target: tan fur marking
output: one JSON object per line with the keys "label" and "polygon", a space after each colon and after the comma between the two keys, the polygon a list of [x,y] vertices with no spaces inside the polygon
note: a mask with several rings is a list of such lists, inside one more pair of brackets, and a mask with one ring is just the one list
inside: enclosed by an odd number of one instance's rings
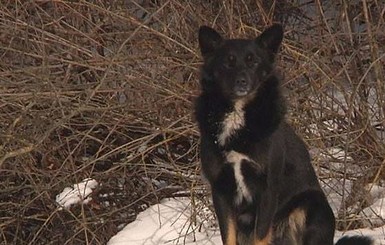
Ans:
{"label": "tan fur marking", "polygon": [[272,229],[271,227],[269,231],[266,236],[267,237],[265,237],[261,240],[259,240],[258,237],[255,243],[255,245],[267,245],[271,244],[272,238]]}
{"label": "tan fur marking", "polygon": [[300,238],[296,237],[298,236],[298,232],[302,232],[300,231],[303,230],[306,222],[306,215],[304,210],[299,208],[298,208],[294,210],[293,210],[288,219],[289,233],[293,241],[297,241]]}
{"label": "tan fur marking", "polygon": [[229,218],[228,221],[228,227],[226,241],[226,245],[237,245],[236,242],[236,229],[235,224],[232,218]]}
{"label": "tan fur marking", "polygon": [[287,219],[279,224],[277,226],[275,230],[275,236],[278,237],[285,237],[285,236],[289,238],[292,244],[302,244],[303,232],[306,222],[306,215],[305,211],[301,208],[298,208],[293,210]]}

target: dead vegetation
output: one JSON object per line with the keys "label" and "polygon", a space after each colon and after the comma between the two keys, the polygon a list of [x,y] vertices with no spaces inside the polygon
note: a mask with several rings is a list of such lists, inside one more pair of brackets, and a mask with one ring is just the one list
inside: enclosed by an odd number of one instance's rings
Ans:
{"label": "dead vegetation", "polygon": [[[192,115],[193,100],[197,93],[200,56],[197,47],[197,28],[203,24],[212,25],[229,37],[252,37],[272,22],[282,22],[287,32],[278,64],[285,80],[285,87],[291,109],[288,119],[306,140],[314,155],[314,163],[322,180],[332,177],[340,180],[339,186],[347,179],[353,181],[354,194],[343,193],[345,201],[338,218],[340,230],[364,225],[360,220],[351,219],[350,206],[359,202],[361,207],[367,205],[367,189],[362,188],[369,183],[383,184],[384,176],[385,85],[384,78],[384,22],[385,4],[380,1],[359,0],[354,1],[175,1],[128,0],[122,1],[2,1],[0,11],[0,244],[104,244],[125,224],[133,220],[139,211],[167,196],[188,195],[203,199],[197,152],[198,135]],[[93,195],[93,200],[90,204],[59,211],[54,197],[65,188],[88,177],[96,178],[101,184]],[[340,149],[348,154],[337,158],[330,149]],[[328,154],[333,158],[333,162],[320,156]]]}

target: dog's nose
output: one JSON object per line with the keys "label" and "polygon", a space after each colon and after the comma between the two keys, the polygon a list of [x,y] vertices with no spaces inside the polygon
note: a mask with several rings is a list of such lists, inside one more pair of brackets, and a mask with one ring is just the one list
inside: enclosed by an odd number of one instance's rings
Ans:
{"label": "dog's nose", "polygon": [[238,86],[246,86],[247,84],[247,82],[245,78],[243,77],[241,77],[237,79],[236,82]]}

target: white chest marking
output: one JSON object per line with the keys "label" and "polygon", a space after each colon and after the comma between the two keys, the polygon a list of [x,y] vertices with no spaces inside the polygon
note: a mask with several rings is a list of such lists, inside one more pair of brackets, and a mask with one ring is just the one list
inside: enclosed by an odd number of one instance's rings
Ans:
{"label": "white chest marking", "polygon": [[226,114],[222,123],[222,129],[218,136],[218,141],[221,146],[225,145],[227,139],[235,133],[235,132],[243,127],[245,123],[245,113],[244,108],[245,102],[244,100],[240,100],[234,103],[234,110],[229,113]]}
{"label": "white chest marking", "polygon": [[235,200],[236,204],[240,204],[244,198],[247,202],[252,202],[252,196],[244,180],[244,179],[241,168],[242,164],[242,161],[245,160],[251,162],[255,162],[247,156],[241,153],[232,150],[232,151],[226,153],[226,159],[229,163],[233,164],[234,172],[234,177],[236,182],[237,188],[237,195]]}

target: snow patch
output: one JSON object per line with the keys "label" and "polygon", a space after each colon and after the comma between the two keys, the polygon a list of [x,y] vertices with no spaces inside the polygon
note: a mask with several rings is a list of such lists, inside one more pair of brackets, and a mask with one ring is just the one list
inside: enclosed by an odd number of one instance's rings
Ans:
{"label": "snow patch", "polygon": [[110,239],[107,245],[121,245],[125,244],[138,245],[152,245],[169,244],[176,245],[180,244],[189,245],[210,245],[221,244],[221,240],[219,230],[214,230],[205,223],[201,222],[192,222],[191,217],[191,201],[187,198],[179,198],[177,199],[168,199],[164,200],[159,204],[153,205],[146,210],[138,214],[136,221],[128,224],[125,228]]}
{"label": "snow patch", "polygon": [[98,182],[95,180],[90,178],[86,178],[82,182],[75,184],[71,187],[66,187],[61,193],[56,196],[56,201],[59,205],[61,209],[65,208],[69,208],[72,204],[73,205],[80,203],[86,204],[87,203],[92,199],[90,195],[94,189],[98,186]]}

